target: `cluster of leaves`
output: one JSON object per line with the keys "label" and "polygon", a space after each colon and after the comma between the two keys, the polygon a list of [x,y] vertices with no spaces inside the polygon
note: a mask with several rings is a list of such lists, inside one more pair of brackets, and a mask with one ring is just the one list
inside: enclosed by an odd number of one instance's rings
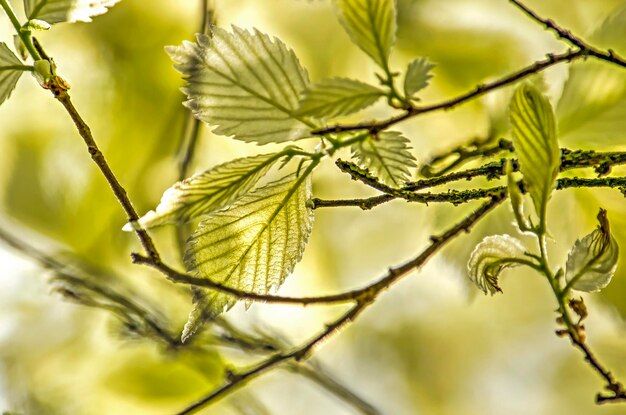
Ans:
{"label": "cluster of leaves", "polygon": [[[398,132],[386,131],[377,134],[361,133],[327,134],[313,153],[290,144],[278,152],[239,159],[224,163],[176,184],[166,191],[158,206],[140,219],[138,225],[147,228],[168,223],[182,223],[198,219],[199,223],[188,242],[185,258],[187,270],[197,277],[207,278],[227,286],[264,295],[281,285],[302,256],[313,222],[311,205],[311,173],[323,158],[344,147],[350,147],[355,160],[389,186],[400,187],[408,181],[416,164],[407,139]],[[404,81],[404,95],[397,92],[394,83],[395,74],[390,71],[388,61],[395,40],[396,24],[396,3],[382,0],[336,1],[338,18],[353,42],[368,55],[383,72],[378,86],[347,78],[331,78],[313,84],[293,51],[280,40],[256,30],[250,31],[234,26],[229,30],[213,26],[210,35],[197,35],[196,41],[165,48],[188,84],[183,90],[188,98],[185,104],[195,116],[212,127],[214,133],[261,145],[269,143],[287,143],[306,138],[321,140],[312,132],[326,126],[330,120],[357,112],[385,97],[397,107],[406,106],[428,83],[433,65],[422,57],[409,64]],[[214,292],[196,297],[196,306],[183,333],[183,339],[187,339],[206,321],[234,305],[234,297]],[[131,230],[138,224],[128,224],[124,230]],[[288,163],[296,158],[299,163]]]}
{"label": "cluster of leaves", "polygon": [[[486,294],[501,291],[498,285],[498,276],[505,267],[527,265],[544,273],[550,279],[553,275],[542,266],[548,262],[545,241],[547,231],[546,222],[547,205],[555,185],[560,163],[560,152],[556,133],[557,129],[553,110],[548,99],[532,86],[525,84],[517,89],[511,102],[510,111],[513,143],[523,177],[523,182],[532,200],[538,223],[534,224],[530,217],[525,216],[523,196],[518,182],[514,179],[510,163],[507,170],[509,197],[518,228],[522,232],[537,236],[540,248],[539,256],[532,254],[519,239],[506,235],[489,236],[477,245],[470,258],[468,265],[470,277]],[[602,209],[598,215],[599,225],[597,229],[576,242],[569,252],[565,270],[555,273],[558,295],[566,297],[571,289],[588,292],[598,291],[607,286],[616,270],[619,250],[616,240],[611,234],[606,211]]]}

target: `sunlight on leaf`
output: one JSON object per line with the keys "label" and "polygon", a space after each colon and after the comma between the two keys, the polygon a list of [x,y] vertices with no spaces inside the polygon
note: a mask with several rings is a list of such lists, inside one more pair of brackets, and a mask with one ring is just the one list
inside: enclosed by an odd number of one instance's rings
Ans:
{"label": "sunlight on leaf", "polygon": [[395,0],[335,0],[340,22],[354,43],[367,54],[383,69],[388,68],[388,59],[395,40],[397,27]]}
{"label": "sunlight on leaf", "polygon": [[286,47],[282,41],[255,30],[252,34],[246,30],[233,26],[232,33],[215,26],[212,37],[199,34],[195,43],[185,41],[181,46],[170,46],[165,48],[175,63],[175,68],[184,75],[187,85],[182,91],[189,97],[185,104],[197,118],[215,127],[214,133],[233,137],[240,140],[262,144],[295,140],[309,136],[309,124],[305,124],[295,113],[298,107],[301,94],[305,91],[309,83],[307,74],[300,64],[294,52]]}
{"label": "sunlight on leaf", "polygon": [[511,104],[510,113],[513,143],[527,189],[531,196],[538,216],[542,224],[544,224],[547,204],[554,187],[560,164],[560,151],[556,135],[556,127],[552,107],[547,97],[543,95],[534,87],[528,84],[523,84],[516,89]]}
{"label": "sunlight on leaf", "polygon": [[17,69],[23,66],[23,64],[12,52],[5,43],[0,42],[0,105],[9,98],[18,81],[24,70]]}
{"label": "sunlight on leaf", "polygon": [[505,268],[520,265],[516,260],[525,258],[526,249],[521,241],[506,234],[500,235],[488,236],[479,243],[471,254],[467,266],[469,273],[470,280],[474,282],[485,294],[489,293],[494,294],[502,291],[498,285],[498,276]]}
{"label": "sunlight on leaf", "polygon": [[404,92],[406,97],[413,100],[415,94],[427,86],[428,86],[429,82],[433,75],[430,73],[435,65],[429,62],[428,58],[417,58],[411,62],[408,66],[404,82]]}
{"label": "sunlight on leaf", "polygon": [[335,78],[322,81],[313,85],[305,94],[301,102],[298,111],[299,114],[321,118],[328,117],[334,117],[351,114],[375,103],[385,92],[378,88],[368,84],[355,80],[343,78]]}
{"label": "sunlight on leaf", "polygon": [[[300,259],[312,228],[313,218],[312,210],[306,205],[311,193],[310,175],[298,176],[293,174],[269,184],[243,196],[227,210],[214,213],[201,222],[190,239],[185,256],[185,262],[189,271],[197,277],[206,278],[231,287],[260,294],[266,294],[279,287]],[[205,313],[209,316],[216,316],[233,305],[237,301],[234,297],[209,291],[207,295],[208,308]]]}
{"label": "sunlight on leaf", "polygon": [[410,151],[409,140],[400,133],[393,131],[380,132],[376,137],[368,137],[367,139],[352,146],[353,155],[358,161],[361,166],[371,171],[385,184],[398,188],[405,184],[410,178],[410,169],[416,167],[416,159]]}
{"label": "sunlight on leaf", "polygon": [[565,276],[566,281],[571,284],[573,289],[587,292],[598,291],[607,286],[611,280],[615,272],[619,255],[619,248],[616,240],[611,234],[606,210],[601,209],[598,215],[599,226],[592,232],[576,242],[568,254]]}
{"label": "sunlight on leaf", "polygon": [[[139,220],[139,224],[146,229],[168,223],[184,222],[226,207],[242,195],[246,193],[265,175],[275,162],[282,157],[281,152],[237,159],[225,163],[184,180],[175,184],[165,192],[156,210],[150,211]],[[133,230],[131,224],[126,224],[123,229],[129,232]]]}
{"label": "sunlight on leaf", "polygon": [[90,22],[92,17],[106,13],[109,9],[121,0],[24,0],[24,8],[29,20],[37,19],[52,24],[63,22]]}

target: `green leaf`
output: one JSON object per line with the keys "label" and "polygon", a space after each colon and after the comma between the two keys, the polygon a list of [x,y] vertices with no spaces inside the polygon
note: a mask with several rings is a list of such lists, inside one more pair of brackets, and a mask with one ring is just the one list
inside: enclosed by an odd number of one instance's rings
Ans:
{"label": "green leaf", "polygon": [[179,47],[165,47],[175,64],[175,68],[182,73],[188,84],[183,90],[189,99],[184,103],[199,119],[215,127],[214,133],[231,136],[240,140],[262,144],[295,140],[309,136],[309,127],[295,113],[298,107],[301,94],[305,91],[309,83],[307,73],[301,66],[294,52],[286,47],[279,39],[273,38],[256,30],[252,33],[234,26],[231,33],[217,27],[213,28],[213,36],[197,35],[197,43],[185,42]]}
{"label": "green leaf", "polygon": [[565,278],[573,289],[586,292],[599,291],[608,285],[615,272],[619,256],[619,248],[616,240],[611,234],[608,220],[604,209],[600,209],[598,216],[600,226],[580,240],[576,241],[569,253],[566,266]]}
{"label": "green leaf", "polygon": [[404,93],[407,98],[414,99],[415,94],[427,86],[428,86],[429,82],[433,75],[429,72],[434,68],[435,65],[429,62],[428,58],[417,58],[411,62],[408,66],[404,82]]}
{"label": "green leaf", "polygon": [[509,198],[516,222],[520,231],[524,232],[532,229],[530,224],[524,213],[523,200],[523,195],[513,175],[513,169],[511,161],[507,160],[505,167],[505,171],[507,178],[507,187]]}
{"label": "green leaf", "polygon": [[24,70],[25,66],[23,64],[8,47],[5,43],[0,42],[0,104],[7,100],[11,94]]}
{"label": "green leaf", "polygon": [[[227,210],[214,213],[201,222],[190,239],[185,256],[185,262],[189,271],[197,277],[206,278],[231,287],[260,294],[266,294],[279,287],[300,259],[312,228],[313,218],[312,210],[306,205],[310,197],[310,177],[308,173],[299,177],[293,174],[244,195]],[[208,307],[204,314],[208,319],[233,306],[236,300],[232,296],[211,292],[207,294]]]}
{"label": "green leaf", "polygon": [[560,164],[560,151],[556,135],[556,127],[552,107],[547,97],[543,95],[534,87],[528,84],[522,84],[515,92],[511,102],[510,113],[513,143],[527,189],[530,194],[542,227],[545,221],[546,206],[554,187]]}
{"label": "green leaf", "polygon": [[[143,228],[150,228],[168,223],[181,222],[186,222],[192,219],[226,207],[251,189],[283,155],[282,153],[272,153],[237,159],[225,163],[177,183],[165,191],[159,204],[156,209],[147,213],[138,221]],[[123,230],[131,232],[133,228],[130,223],[124,226]]]}
{"label": "green leaf", "polygon": [[395,0],[335,0],[340,22],[354,43],[367,54],[383,69],[388,70],[388,60],[392,46],[395,42],[396,30],[396,9]]}
{"label": "green leaf", "polygon": [[305,93],[300,103],[298,114],[320,118],[331,117],[329,118],[350,114],[374,104],[385,92],[378,88],[362,82],[355,80],[343,78],[335,78],[324,80],[311,86]]}
{"label": "green leaf", "polygon": [[106,13],[108,9],[121,0],[24,0],[24,9],[29,20],[37,19],[52,24],[63,22],[90,22],[92,17]]}
{"label": "green leaf", "polygon": [[385,184],[398,188],[405,184],[409,180],[410,174],[409,169],[416,167],[416,159],[410,151],[409,140],[400,133],[393,131],[386,131],[380,133],[375,137],[370,136],[366,139],[352,146],[353,155],[357,160],[361,167],[365,168],[371,171]]}
{"label": "green leaf", "polygon": [[467,266],[470,278],[485,294],[489,293],[494,294],[502,291],[498,285],[498,276],[505,268],[520,265],[519,260],[524,259],[526,250],[521,241],[508,235],[496,235],[485,237],[475,248],[471,254]]}

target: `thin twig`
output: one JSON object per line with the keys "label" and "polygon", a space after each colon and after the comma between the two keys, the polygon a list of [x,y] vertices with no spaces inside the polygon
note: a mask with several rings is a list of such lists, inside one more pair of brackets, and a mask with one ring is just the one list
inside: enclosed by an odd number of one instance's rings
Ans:
{"label": "thin twig", "polygon": [[298,348],[289,353],[277,353],[250,369],[240,372],[230,372],[224,384],[207,395],[178,413],[177,415],[191,414],[224,397],[229,393],[241,387],[270,369],[292,359],[299,361],[308,358],[315,348],[358,317],[381,293],[410,272],[422,266],[449,241],[462,232],[469,232],[472,226],[504,200],[507,196],[503,195],[483,204],[475,211],[460,222],[442,234],[436,236],[432,236],[430,245],[413,259],[395,268],[389,269],[388,273],[382,277],[376,282],[368,287],[365,295],[343,315],[333,322],[327,325],[325,329],[316,336]]}
{"label": "thin twig", "polygon": [[547,54],[545,59],[534,63],[522,69],[493,82],[479,85],[467,92],[456,97],[439,102],[428,106],[416,107],[407,110],[402,114],[383,121],[376,121],[354,124],[339,124],[325,128],[316,130],[311,133],[321,136],[328,134],[362,130],[367,130],[373,133],[381,131],[406,120],[416,116],[441,110],[450,110],[460,105],[494,90],[507,86],[562,62],[570,62],[586,56],[585,52],[581,50],[569,50],[560,54]]}
{"label": "thin twig", "polygon": [[525,13],[529,17],[547,29],[555,32],[559,38],[583,51],[586,55],[615,64],[622,67],[626,68],[626,60],[618,55],[611,49],[603,51],[591,45],[575,35],[569,30],[562,27],[552,20],[541,17],[535,12],[518,0],[510,0],[514,5]]}

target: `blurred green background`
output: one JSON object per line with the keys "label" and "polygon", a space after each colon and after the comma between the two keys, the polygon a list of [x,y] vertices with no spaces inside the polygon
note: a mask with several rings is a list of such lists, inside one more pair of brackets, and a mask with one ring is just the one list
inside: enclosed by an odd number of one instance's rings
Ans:
{"label": "blurred green background", "polygon": [[[507,272],[502,283],[504,294],[485,298],[466,282],[465,263],[474,245],[487,234],[515,232],[508,206],[501,206],[468,235],[462,235],[442,253],[381,297],[358,321],[322,348],[315,356],[345,385],[386,414],[622,414],[625,406],[595,406],[593,400],[602,383],[567,341],[554,336],[556,305],[544,280],[528,271]],[[126,339],[110,313],[66,303],[45,283],[50,275],[24,256],[0,245],[0,409],[26,414],[172,414],[221,382],[227,362],[251,362],[245,357],[214,346],[199,352],[166,353],[148,341]],[[198,1],[124,1],[90,23],[61,24],[38,36],[72,87],[70,93],[106,156],[140,212],[154,208],[164,190],[177,180],[177,154],[186,115],[182,107],[181,80],[162,47],[192,39],[201,19]],[[120,275],[125,288],[166,316],[173,327],[180,330],[191,307],[183,288],[169,285],[160,274],[130,264],[129,252],[140,249],[133,235],[120,232],[125,217],[63,110],[30,76],[24,76],[9,101],[0,107],[0,225],[45,250],[71,252],[88,266]],[[422,96],[426,103],[450,97],[519,68],[565,47],[504,0],[398,0],[399,33],[392,64],[399,71],[415,56],[426,56],[437,64],[431,86]],[[313,235],[303,260],[279,292],[286,295],[323,294],[360,286],[414,255],[427,244],[429,236],[460,220],[473,206],[416,206],[396,202],[365,212],[351,208],[317,210]],[[376,83],[373,64],[349,40],[334,17],[331,1],[279,0],[215,0],[219,25],[236,25],[276,35],[295,50],[314,81],[331,76],[349,76]],[[544,76],[560,121],[561,145],[573,149],[626,150],[626,72],[613,65],[584,62],[552,68]],[[461,143],[488,135],[490,129],[506,137],[505,113],[510,88],[471,102],[451,112],[430,114],[398,126],[412,141],[419,162]],[[355,410],[310,382],[285,371],[275,371],[202,413],[287,414],[354,414]],[[618,190],[567,190],[553,195],[549,216],[554,263],[563,263],[571,243],[594,228],[598,206],[607,207],[616,238],[626,247],[626,204]],[[626,2],[615,0],[577,1],[528,1],[529,6],[599,45],[626,54]],[[626,267],[621,260],[614,281],[603,293],[584,297],[592,313],[586,325],[591,345],[618,378],[626,378]],[[240,304],[227,315],[237,325],[279,331],[292,342],[301,342],[342,311],[339,307],[313,308],[254,304],[247,313]],[[193,170],[199,171],[239,156],[267,150],[213,135],[203,128]],[[314,196],[326,198],[344,198],[371,194],[327,162],[314,175]],[[172,227],[153,232],[168,262],[180,264]],[[4,15],[0,19],[0,40],[10,43],[14,32]],[[380,105],[350,119],[388,117],[387,109]]]}

